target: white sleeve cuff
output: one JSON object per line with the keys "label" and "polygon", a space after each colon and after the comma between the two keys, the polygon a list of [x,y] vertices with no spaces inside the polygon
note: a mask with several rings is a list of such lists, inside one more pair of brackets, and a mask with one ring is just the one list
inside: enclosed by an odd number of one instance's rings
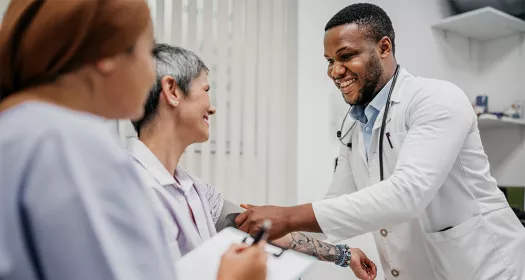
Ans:
{"label": "white sleeve cuff", "polygon": [[330,200],[320,200],[322,201],[313,202],[312,206],[317,222],[320,226],[321,230],[328,240],[334,243],[344,240],[348,239],[349,237],[348,231],[332,222],[331,219],[333,219],[333,215],[331,215],[330,207],[326,207],[330,205]]}

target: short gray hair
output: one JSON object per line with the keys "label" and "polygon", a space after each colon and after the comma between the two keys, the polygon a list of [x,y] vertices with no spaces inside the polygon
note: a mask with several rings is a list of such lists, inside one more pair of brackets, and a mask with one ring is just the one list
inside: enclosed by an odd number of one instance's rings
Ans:
{"label": "short gray hair", "polygon": [[156,114],[160,96],[162,89],[162,78],[167,75],[172,76],[185,96],[187,96],[191,87],[191,82],[196,78],[204,71],[208,72],[209,70],[202,60],[194,53],[181,47],[172,46],[165,44],[157,44],[154,50],[154,55],[156,67],[156,81],[150,92],[148,99],[145,105],[143,117],[139,120],[132,122],[139,136],[141,127],[150,122]]}
{"label": "short gray hair", "polygon": [[157,44],[154,51],[155,57],[157,81],[152,91],[156,90],[159,91],[161,87],[161,80],[164,76],[169,75],[173,77],[184,94],[188,95],[192,80],[199,76],[202,71],[210,71],[204,63],[195,53],[180,47],[172,46],[165,44]]}

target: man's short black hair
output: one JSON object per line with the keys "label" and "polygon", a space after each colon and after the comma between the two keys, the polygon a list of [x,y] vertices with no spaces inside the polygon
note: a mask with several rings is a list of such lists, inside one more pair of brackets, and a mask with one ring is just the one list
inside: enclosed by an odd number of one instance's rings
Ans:
{"label": "man's short black hair", "polygon": [[385,11],[379,7],[375,5],[367,3],[358,3],[346,7],[333,16],[328,22],[325,27],[325,32],[334,27],[354,23],[367,32],[369,39],[376,43],[380,41],[385,36],[389,37],[392,43],[392,51],[395,55],[395,34],[391,20]]}

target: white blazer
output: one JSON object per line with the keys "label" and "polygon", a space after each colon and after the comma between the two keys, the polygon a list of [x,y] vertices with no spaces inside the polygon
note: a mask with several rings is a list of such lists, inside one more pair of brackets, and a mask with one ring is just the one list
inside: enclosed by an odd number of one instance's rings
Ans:
{"label": "white blazer", "polygon": [[476,116],[468,99],[462,90],[448,82],[411,76],[405,69],[401,69],[393,92],[385,130],[390,135],[383,142],[385,180],[380,183],[379,172],[378,138],[385,108],[379,113],[374,126],[367,164],[361,127],[358,123],[344,142],[352,141],[352,149],[342,144],[333,181],[324,200],[312,203],[317,220],[323,231],[331,240],[342,240],[369,232],[373,233],[387,279],[425,280],[438,279],[455,280],[482,279],[525,279],[525,229],[514,214],[490,173],[488,161],[481,142]]}

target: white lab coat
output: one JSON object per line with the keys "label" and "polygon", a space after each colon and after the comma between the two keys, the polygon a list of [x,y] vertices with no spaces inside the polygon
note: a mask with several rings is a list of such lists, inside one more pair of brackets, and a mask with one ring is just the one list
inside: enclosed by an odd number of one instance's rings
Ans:
{"label": "white lab coat", "polygon": [[489,171],[489,164],[481,142],[475,114],[467,97],[459,88],[448,82],[411,76],[405,69],[401,69],[393,92],[385,130],[391,136],[383,141],[385,181],[380,182],[378,144],[384,109],[379,114],[374,125],[369,154],[367,163],[360,124],[344,141],[352,141],[352,148],[341,145],[339,158],[333,181],[324,200],[312,204],[318,222],[323,232],[332,240],[342,240],[369,232],[373,233],[387,279],[409,279],[420,280],[443,279],[450,280],[525,279],[525,230],[513,212]]}

